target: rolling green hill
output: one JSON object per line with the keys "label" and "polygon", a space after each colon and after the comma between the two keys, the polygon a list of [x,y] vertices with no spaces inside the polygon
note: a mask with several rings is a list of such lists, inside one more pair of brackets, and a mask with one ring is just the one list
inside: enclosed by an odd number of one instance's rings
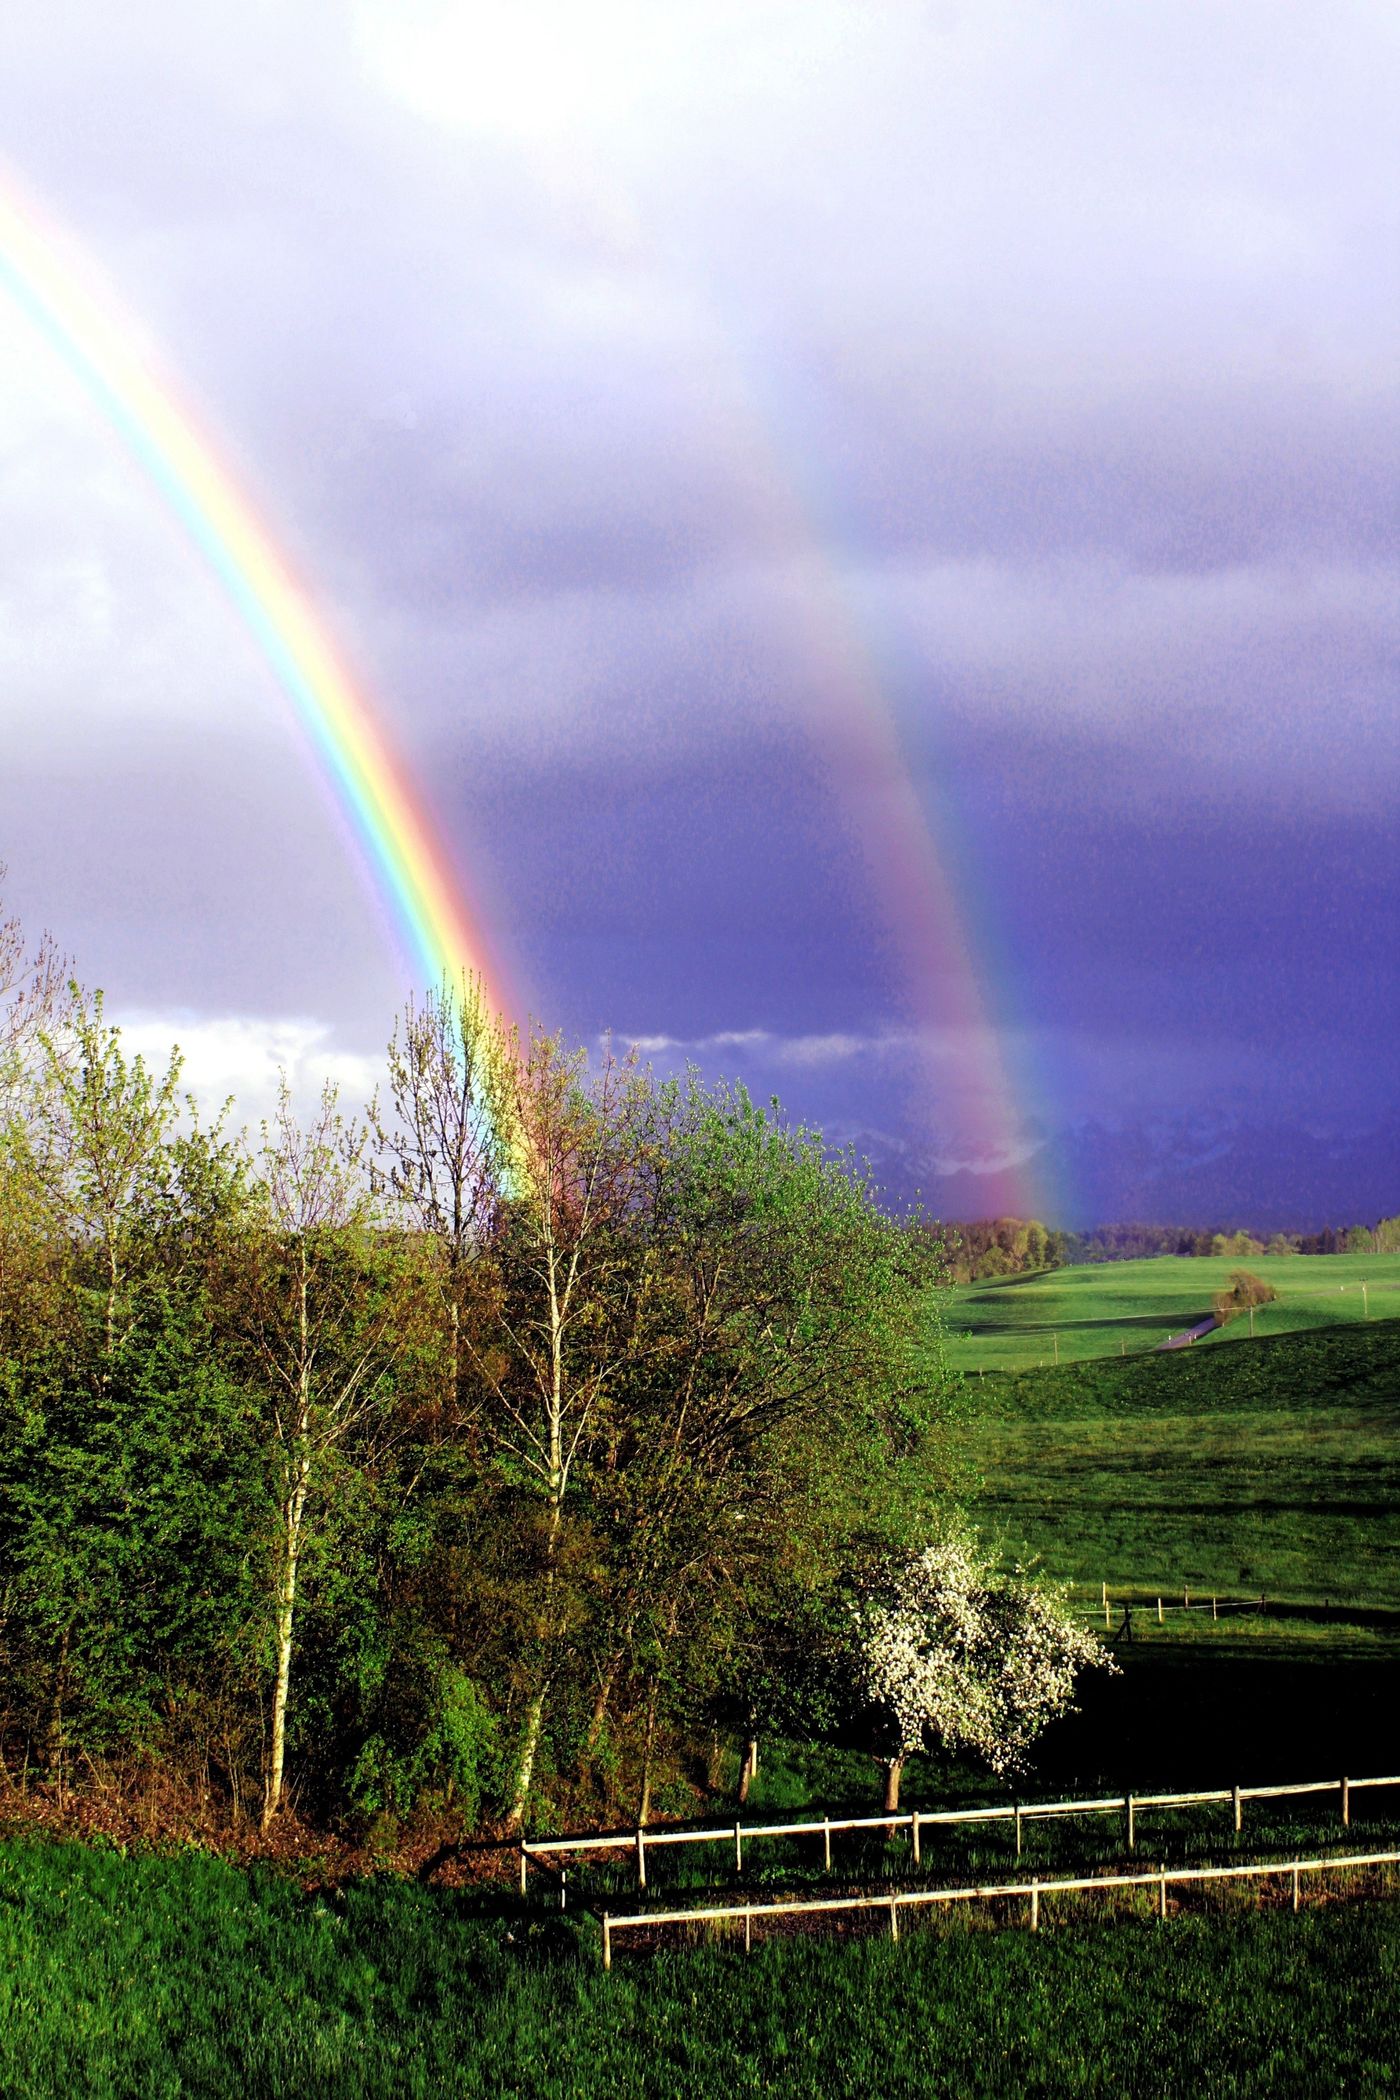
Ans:
{"label": "rolling green hill", "polygon": [[[1036,1755],[1039,1770],[1079,1782],[1097,1773],[1125,1785],[1219,1784],[1219,1773],[1261,1772],[1283,1781],[1318,1770],[1395,1770],[1394,1692],[1400,1655],[1400,1321],[1286,1333],[1244,1345],[1095,1361],[968,1382],[968,1416],[957,1436],[974,1514],[984,1534],[1052,1578],[1075,1582],[1083,1607],[1091,1611],[1105,1582],[1118,1603],[1109,1618],[1123,1676],[1085,1686],[1082,1713],[1056,1725]],[[1268,1599],[1264,1614],[1169,1610],[1158,1625],[1155,1596],[1180,1603],[1185,1584],[1194,1595]],[[1130,1592],[1139,1600],[1131,1646],[1123,1636],[1121,1603]]]}
{"label": "rolling green hill", "polygon": [[1052,1576],[1119,1589],[1179,1589],[1183,1582],[1231,1595],[1265,1591],[1271,1599],[1321,1603],[1329,1598],[1400,1608],[1400,1321],[1377,1321],[1257,1340],[1253,1345],[1070,1364],[1041,1371],[970,1381],[970,1417],[959,1442],[976,1479],[975,1504],[981,1522],[1022,1558],[1034,1557]]}
{"label": "rolling green hill", "polygon": [[[963,1371],[989,1373],[1099,1357],[1145,1353],[1210,1314],[1216,1293],[1228,1288],[1232,1275],[1243,1269],[1272,1283],[1279,1296],[1254,1314],[1255,1337],[1400,1317],[1400,1255],[1167,1258],[1046,1270],[955,1287],[942,1302],[950,1361]],[[1195,1345],[1217,1349],[1251,1337],[1250,1319],[1244,1315]]]}

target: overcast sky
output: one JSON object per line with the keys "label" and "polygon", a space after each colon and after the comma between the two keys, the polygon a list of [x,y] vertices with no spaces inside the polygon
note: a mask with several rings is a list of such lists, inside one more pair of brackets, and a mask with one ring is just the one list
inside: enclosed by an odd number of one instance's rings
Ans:
{"label": "overcast sky", "polygon": [[[1357,1215],[1398,1179],[1397,470],[1400,466],[1400,15],[1388,4],[757,0],[507,0],[47,5],[0,11],[0,132],[14,177],[81,241],[243,483],[374,696],[531,1008],[582,1039],[605,1027],[771,1090],[968,1215],[1030,1192],[1063,1216],[1153,1208],[1152,1157],[1181,1169],[1183,1132],[1267,1126],[1277,1149],[1368,1133]],[[146,1043],[180,1036],[199,1079],[260,1104],[279,1061],[365,1083],[409,978],[276,685],[223,598],[79,383],[0,299],[0,851],[25,922],[48,925]],[[986,1017],[1011,1075],[1012,1113],[982,1099]],[[1283,1208],[1348,1201],[1306,1172]],[[1113,1181],[1114,1133],[1135,1162]]]}

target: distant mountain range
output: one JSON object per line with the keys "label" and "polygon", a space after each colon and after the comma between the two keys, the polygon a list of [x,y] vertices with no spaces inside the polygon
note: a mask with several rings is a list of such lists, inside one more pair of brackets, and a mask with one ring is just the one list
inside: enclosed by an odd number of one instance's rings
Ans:
{"label": "distant mountain range", "polygon": [[[1053,1135],[1029,1163],[1042,1186],[1065,1192],[1044,1223],[1081,1230],[1127,1220],[1234,1229],[1312,1231],[1374,1221],[1400,1211],[1400,1116],[1351,1132],[1310,1130],[1297,1124],[1216,1116],[1203,1119],[1159,1117],[1114,1125],[1083,1120]],[[925,1208],[944,1219],[984,1218],[1005,1211],[1006,1182],[995,1175],[940,1171],[935,1157],[874,1135],[854,1139],[857,1152],[869,1158],[879,1185],[898,1203],[920,1191]]]}

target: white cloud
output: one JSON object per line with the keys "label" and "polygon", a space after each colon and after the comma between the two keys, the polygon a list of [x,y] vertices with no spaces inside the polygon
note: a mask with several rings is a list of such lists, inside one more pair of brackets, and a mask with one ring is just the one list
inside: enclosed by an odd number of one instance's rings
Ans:
{"label": "white cloud", "polygon": [[265,1019],[235,1016],[112,1012],[108,1016],[121,1027],[123,1049],[130,1055],[140,1054],[151,1068],[163,1070],[175,1045],[183,1055],[182,1086],[196,1097],[202,1113],[210,1117],[233,1095],[232,1125],[252,1130],[275,1109],[280,1075],[285,1074],[295,1105],[304,1113],[313,1106],[327,1080],[339,1087],[342,1108],[351,1114],[365,1108],[382,1074],[382,1062],[339,1043],[330,1024],[302,1017]]}
{"label": "white cloud", "polygon": [[889,1030],[865,1035],[843,1032],[785,1035],[763,1028],[724,1029],[690,1038],[664,1034],[629,1035],[619,1030],[614,1040],[635,1047],[644,1057],[677,1054],[698,1058],[726,1051],[748,1052],[762,1063],[801,1068],[843,1064],[859,1059],[907,1053],[929,1040],[901,1030]]}

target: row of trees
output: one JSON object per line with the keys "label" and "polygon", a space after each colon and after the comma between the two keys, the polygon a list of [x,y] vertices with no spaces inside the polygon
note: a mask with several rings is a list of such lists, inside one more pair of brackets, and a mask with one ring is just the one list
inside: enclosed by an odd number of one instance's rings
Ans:
{"label": "row of trees", "polygon": [[1166,1256],[1243,1257],[1269,1255],[1400,1252],[1400,1217],[1382,1218],[1375,1224],[1326,1229],[1314,1234],[1276,1232],[1257,1235],[1241,1228],[1228,1232],[1214,1228],[1132,1223],[1099,1227],[1084,1232],[1047,1228],[1038,1221],[1005,1217],[962,1224],[949,1231],[948,1267],[954,1281],[967,1282],[1051,1267]]}
{"label": "row of trees", "polygon": [[1037,1220],[1002,1217],[959,1224],[948,1235],[946,1255],[951,1280],[961,1283],[1059,1266],[1066,1260],[1070,1235],[1047,1227]]}
{"label": "row of trees", "polygon": [[930,1298],[944,1261],[929,1229],[883,1216],[857,1168],[736,1089],[656,1076],[627,1057],[587,1061],[544,1033],[519,1042],[468,983],[408,1006],[390,1043],[381,1097],[363,1118],[344,1113],[332,1089],[303,1117],[286,1093],[252,1142],[182,1094],[178,1053],[161,1072],[127,1056],[102,1007],[9,923],[0,932],[0,1740],[10,1771],[38,1772],[62,1792],[78,1772],[154,1766],[269,1824],[292,1790],[309,1814],[396,1820],[425,1800],[466,1826],[605,1804],[648,1816],[657,1786],[695,1781],[725,1733],[841,1734],[885,1760],[892,1800],[907,1751],[937,1738],[1005,1763],[1059,1704],[1087,1650],[1061,1612],[981,1556],[948,1501],[944,1428],[950,1400]]}
{"label": "row of trees", "polygon": [[[161,1072],[127,1056],[101,1005],[8,924],[0,932],[0,1736],[10,1771],[38,1771],[61,1790],[79,1771],[153,1763],[268,1823],[293,1789],[310,1814],[399,1817],[426,1798],[462,1821],[517,1824],[532,1804],[620,1803],[648,1815],[656,1786],[691,1776],[698,1747],[781,1724],[861,1740],[898,1774],[919,1700],[892,1695],[888,1627],[903,1615],[905,1649],[966,1648],[967,1601],[911,1619],[907,1570],[958,1529],[947,1499],[942,1428],[950,1393],[930,1331],[930,1287],[943,1272],[937,1239],[882,1215],[858,1170],[736,1089],[657,1077],[626,1057],[587,1062],[543,1033],[521,1043],[488,1012],[471,983],[408,1007],[390,1045],[381,1100],[357,1119],[328,1090],[308,1118],[286,1096],[251,1143],[181,1094],[178,1053]],[[1005,1620],[1004,1579],[984,1565],[979,1596]],[[982,1742],[930,1708],[922,1734]]]}

